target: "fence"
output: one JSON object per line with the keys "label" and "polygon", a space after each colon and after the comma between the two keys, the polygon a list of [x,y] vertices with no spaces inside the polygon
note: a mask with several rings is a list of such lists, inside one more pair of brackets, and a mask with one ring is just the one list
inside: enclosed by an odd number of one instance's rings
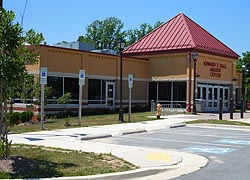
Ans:
{"label": "fence", "polygon": [[[162,110],[162,115],[166,115],[167,112],[185,112],[185,107],[184,109],[180,103],[173,103],[171,104],[161,104]],[[156,111],[156,107],[157,103],[156,102],[152,100],[151,103],[151,112],[155,112]]]}

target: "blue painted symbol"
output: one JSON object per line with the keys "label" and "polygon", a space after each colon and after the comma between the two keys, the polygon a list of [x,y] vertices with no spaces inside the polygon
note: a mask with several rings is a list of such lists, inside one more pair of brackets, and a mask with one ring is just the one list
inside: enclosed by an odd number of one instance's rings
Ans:
{"label": "blue painted symbol", "polygon": [[229,139],[223,139],[215,141],[216,142],[230,144],[245,145],[250,145],[250,141],[244,140]]}
{"label": "blue painted symbol", "polygon": [[84,78],[84,74],[80,74],[80,78]]}
{"label": "blue painted symbol", "polygon": [[42,77],[45,77],[46,75],[46,73],[44,72],[42,72]]}
{"label": "blue painted symbol", "polygon": [[182,149],[189,152],[198,153],[203,153],[218,154],[222,155],[225,154],[232,152],[237,150],[238,149],[230,148],[225,148],[210,146],[191,146],[193,147],[189,147]]}

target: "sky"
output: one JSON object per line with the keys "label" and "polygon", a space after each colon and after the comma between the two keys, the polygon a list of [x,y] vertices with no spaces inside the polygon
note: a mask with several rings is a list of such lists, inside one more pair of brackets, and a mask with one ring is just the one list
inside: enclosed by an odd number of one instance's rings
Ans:
{"label": "sky", "polygon": [[124,30],[139,28],[142,23],[150,23],[152,26],[158,21],[166,22],[178,14],[183,13],[194,21],[242,57],[242,52],[250,51],[250,15],[249,10],[250,4],[250,0],[183,0],[125,0],[121,1],[117,0],[3,0],[3,8],[14,11],[16,15],[15,21],[21,23],[23,18],[23,27],[25,31],[32,29],[43,34],[48,45],[52,45],[64,41],[72,42],[77,40],[80,35],[85,35],[87,26],[96,20],[103,20],[109,17],[115,17],[121,20],[124,24]]}

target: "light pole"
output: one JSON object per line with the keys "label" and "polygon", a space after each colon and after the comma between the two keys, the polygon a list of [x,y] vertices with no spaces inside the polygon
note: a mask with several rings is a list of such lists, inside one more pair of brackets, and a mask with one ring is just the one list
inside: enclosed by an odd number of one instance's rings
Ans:
{"label": "light pole", "polygon": [[118,39],[118,44],[120,56],[120,103],[119,118],[119,122],[124,122],[123,110],[122,103],[122,51],[124,50],[125,42],[123,38],[121,37],[122,38]]}
{"label": "light pole", "polygon": [[194,75],[193,90],[193,109],[192,114],[197,114],[196,107],[195,96],[196,98],[196,75],[197,77],[196,69],[196,65],[198,58],[198,53],[196,51],[192,52],[192,55],[191,55],[194,62]]}
{"label": "light pole", "polygon": [[246,66],[244,65],[242,65],[242,93],[243,105],[242,109],[243,107],[243,112],[245,112],[245,78]]}

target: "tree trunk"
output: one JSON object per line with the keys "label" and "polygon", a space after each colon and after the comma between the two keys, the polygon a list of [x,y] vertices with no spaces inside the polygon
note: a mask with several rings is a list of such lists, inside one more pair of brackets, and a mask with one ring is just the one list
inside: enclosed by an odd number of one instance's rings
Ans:
{"label": "tree trunk", "polygon": [[0,140],[1,142],[3,135],[2,137],[3,131],[3,88],[2,79],[0,79]]}
{"label": "tree trunk", "polygon": [[5,141],[5,151],[6,149],[5,157],[6,159],[9,158],[9,149],[8,134],[8,129],[7,114],[7,102],[4,102],[4,109],[3,113],[4,112],[3,116],[4,118],[3,117],[4,122],[3,125],[4,123],[4,127]]}

